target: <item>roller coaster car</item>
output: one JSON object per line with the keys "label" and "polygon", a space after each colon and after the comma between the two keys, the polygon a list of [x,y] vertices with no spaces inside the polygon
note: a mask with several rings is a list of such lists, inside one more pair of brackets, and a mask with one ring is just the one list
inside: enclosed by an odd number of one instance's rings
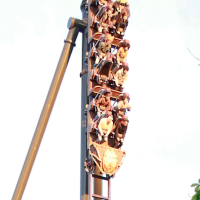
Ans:
{"label": "roller coaster car", "polygon": [[129,68],[127,63],[122,63],[118,64],[115,60],[112,66],[111,71],[109,83],[109,86],[110,84],[112,88],[119,91],[123,91],[123,89],[127,81],[128,77],[128,72]]}
{"label": "roller coaster car", "polygon": [[99,144],[103,142],[105,142],[109,144],[110,142],[108,138],[114,139],[113,138],[113,133],[112,135],[113,125],[113,120],[112,113],[113,112],[109,111],[104,114],[103,114],[94,122],[94,126],[93,127],[96,132],[97,137],[98,137],[96,141],[95,142],[99,143]]}
{"label": "roller coaster car", "polygon": [[97,83],[101,85],[108,82],[109,78],[110,78],[111,68],[113,64],[112,60],[112,56],[110,53],[109,56],[106,57],[106,60],[104,60],[102,59],[96,67],[96,73],[93,74],[95,74]]}
{"label": "roller coaster car", "polygon": [[99,10],[95,16],[92,25],[92,27],[95,27],[98,31],[99,32],[106,33],[108,32],[112,34],[113,32],[115,22],[116,16],[117,15],[113,14],[114,10],[113,7],[113,3],[108,3],[107,5],[103,5]]}
{"label": "roller coaster car", "polygon": [[[114,134],[112,131],[113,123],[112,119],[113,119],[111,111],[108,111],[100,116],[100,117],[95,120],[97,121],[92,121],[92,123],[88,126],[88,130],[90,140],[90,144],[92,143],[96,143],[105,145],[106,146],[113,147],[115,143],[114,140]],[[109,119],[109,123],[108,121]]]}
{"label": "roller coaster car", "polygon": [[[128,63],[124,62],[126,61],[126,56],[127,58],[128,51],[130,47],[130,43],[129,40],[123,40],[123,41],[121,40],[117,45],[114,50],[113,52],[115,52],[117,48],[118,49],[117,52],[113,57],[113,64],[111,69],[112,73],[112,74],[116,74],[117,71],[126,65],[128,68]],[[126,69],[129,70],[129,68]]]}
{"label": "roller coaster car", "polygon": [[[96,107],[97,101],[101,98],[105,98],[105,95],[108,93],[110,93],[108,101],[110,101],[110,97],[112,93],[111,89],[107,87],[104,87],[103,89],[102,87],[96,95],[94,99],[93,98],[89,105],[89,110],[91,111],[95,111],[95,112],[99,111],[97,109],[97,105]],[[95,121],[94,119],[93,121]]]}

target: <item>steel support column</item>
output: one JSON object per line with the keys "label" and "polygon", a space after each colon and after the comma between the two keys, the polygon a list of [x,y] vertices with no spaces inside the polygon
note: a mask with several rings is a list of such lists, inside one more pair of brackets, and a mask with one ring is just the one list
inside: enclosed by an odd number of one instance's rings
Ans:
{"label": "steel support column", "polygon": [[67,38],[66,38],[64,47],[58,64],[51,85],[44,105],[37,126],[31,143],[24,164],[13,195],[12,200],[21,200],[24,191],[34,162],[45,130],[56,98],[68,63],[70,57],[74,46],[75,46],[75,42],[78,35],[79,31],[83,31],[87,26],[82,20],[77,20],[71,17],[68,23],[69,32]]}
{"label": "steel support column", "polygon": [[[86,125],[87,123],[85,113],[85,107],[88,102],[87,97],[87,74],[86,74],[82,76],[81,103],[81,149],[80,168],[80,200],[88,200],[88,176],[84,168],[84,162],[87,156],[88,156],[87,147],[87,130]],[[82,38],[82,70],[85,69],[87,69],[87,64],[85,61],[86,53],[88,50],[88,41],[87,43],[88,37],[87,28],[83,31]],[[88,18],[87,11],[87,0],[83,0],[81,4],[82,17],[83,21],[87,21],[87,16]]]}

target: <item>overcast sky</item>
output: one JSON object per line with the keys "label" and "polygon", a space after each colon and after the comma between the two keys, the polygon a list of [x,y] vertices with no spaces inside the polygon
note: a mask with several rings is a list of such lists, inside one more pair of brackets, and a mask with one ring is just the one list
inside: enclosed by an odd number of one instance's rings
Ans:
{"label": "overcast sky", "polygon": [[[196,56],[200,58],[200,1],[196,0],[131,0],[130,5],[131,15],[125,38],[131,40],[131,46],[127,60],[130,67],[129,78],[125,90],[131,97],[130,103],[132,110],[128,114],[130,123],[122,149],[127,152],[122,166],[111,183],[112,200],[132,199],[143,200],[149,199],[158,200],[190,200],[194,192],[190,185],[200,178],[199,144],[200,138],[200,66],[200,62],[191,55],[187,48]],[[0,199],[5,200],[11,199],[39,118],[50,85],[68,32],[67,23],[70,16],[81,19],[80,0],[71,1],[67,0],[27,0],[0,0],[0,86],[1,90],[0,107],[0,194]],[[79,199],[80,182],[80,109],[81,79],[79,75],[81,68],[81,35],[79,35],[59,92],[34,165],[22,199],[24,200],[65,199]]]}

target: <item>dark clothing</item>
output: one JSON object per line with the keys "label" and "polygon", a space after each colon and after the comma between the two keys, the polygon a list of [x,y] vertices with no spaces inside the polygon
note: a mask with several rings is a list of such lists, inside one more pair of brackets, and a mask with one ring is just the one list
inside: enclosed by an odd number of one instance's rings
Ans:
{"label": "dark clothing", "polygon": [[116,27],[117,32],[119,29],[120,31],[120,33],[122,28],[124,32],[125,31],[128,25],[128,20],[123,20],[121,16],[120,18],[117,19],[119,20],[117,20],[115,25]]}
{"label": "dark clothing", "polygon": [[116,29],[115,28],[113,33],[114,37],[117,37],[122,39],[124,35],[124,33],[128,25],[128,20],[124,20],[121,14],[120,13],[117,17],[115,25]]}
{"label": "dark clothing", "polygon": [[115,136],[116,138],[120,138],[120,139],[125,137],[126,132],[127,130],[127,126],[125,126],[120,123],[119,122],[115,129]]}

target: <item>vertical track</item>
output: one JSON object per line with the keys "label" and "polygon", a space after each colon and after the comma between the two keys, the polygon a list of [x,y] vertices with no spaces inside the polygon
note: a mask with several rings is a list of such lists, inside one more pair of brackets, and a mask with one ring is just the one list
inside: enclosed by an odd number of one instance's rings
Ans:
{"label": "vertical track", "polygon": [[[85,159],[88,155],[87,148],[87,130],[86,123],[87,125],[85,114],[85,107],[88,101],[87,100],[87,74],[86,74],[82,76],[82,80],[81,97],[81,146],[80,173],[80,200],[88,200],[88,176],[84,168],[84,163]],[[87,64],[85,61],[86,52],[88,51],[88,42],[87,44],[88,36],[88,32],[87,28],[83,31],[82,38],[82,70],[85,69],[87,69]],[[83,0],[81,4],[82,18],[85,22],[86,21],[88,16],[87,13],[87,0]]]}
{"label": "vertical track", "polygon": [[[88,95],[88,91],[87,75],[83,75],[82,78],[82,84],[81,105],[81,158],[80,169],[81,173],[80,184],[80,199],[83,200],[88,200],[88,194],[90,190],[90,193],[92,189],[94,186],[94,192],[101,195],[102,193],[102,182],[100,179],[96,179],[93,181],[91,181],[92,185],[88,182],[89,177],[88,176],[84,168],[83,162],[84,163],[86,157],[88,157],[87,142],[87,122],[85,114],[85,107],[88,102],[89,104]],[[86,52],[90,51],[89,50],[88,41],[88,28],[83,31],[82,38],[82,70],[84,69],[88,69],[87,63],[85,62],[86,56]],[[82,18],[83,21],[86,21],[88,18],[88,11],[87,13],[88,0],[83,0],[81,4]],[[97,167],[95,173],[99,175],[100,175],[99,170]]]}

